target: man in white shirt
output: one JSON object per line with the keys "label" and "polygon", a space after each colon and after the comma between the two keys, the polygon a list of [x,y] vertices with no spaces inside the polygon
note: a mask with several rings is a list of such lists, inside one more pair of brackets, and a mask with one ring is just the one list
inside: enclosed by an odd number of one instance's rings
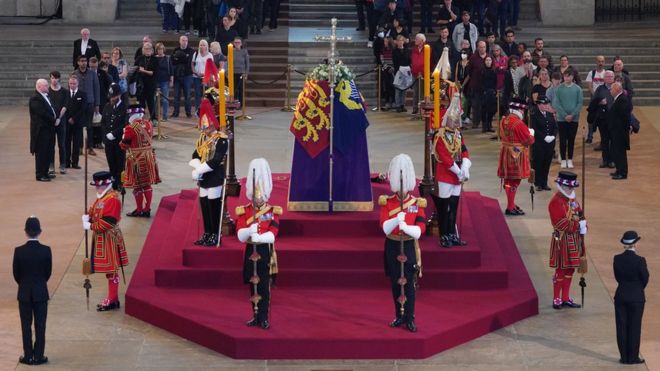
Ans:
{"label": "man in white shirt", "polygon": [[87,58],[87,62],[92,56],[96,56],[99,61],[101,58],[101,54],[100,50],[96,41],[90,38],[90,32],[88,28],[83,28],[80,32],[81,38],[74,41],[73,54],[73,60],[72,64],[74,69],[78,68],[78,59],[82,54]]}

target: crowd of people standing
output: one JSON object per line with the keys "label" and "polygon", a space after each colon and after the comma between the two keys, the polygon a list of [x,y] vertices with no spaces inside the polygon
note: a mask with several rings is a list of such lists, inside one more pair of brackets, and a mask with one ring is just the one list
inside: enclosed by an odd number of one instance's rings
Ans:
{"label": "crowd of people standing", "polygon": [[[626,151],[629,147],[629,134],[637,121],[632,114],[633,85],[621,58],[615,56],[610,69],[605,68],[605,56],[597,56],[595,69],[584,75],[572,66],[567,55],[562,55],[555,59],[545,50],[545,41],[539,37],[528,47],[526,43],[516,41],[517,21],[498,7],[509,7],[513,2],[493,2],[501,17],[497,23],[483,15],[483,7],[489,12],[489,2],[454,2],[446,0],[441,4],[435,24],[429,25],[422,13],[421,31],[413,35],[408,4],[394,0],[388,0],[385,10],[371,15],[378,18],[378,22],[370,26],[370,45],[381,72],[381,104],[384,110],[407,112],[405,98],[407,90],[413,90],[412,113],[418,115],[419,87],[423,83],[424,45],[431,46],[431,69],[435,68],[445,47],[449,53],[450,80],[456,84],[461,92],[464,130],[480,128],[485,133],[494,133],[492,122],[495,117],[506,116],[509,104],[513,99],[519,99],[527,103],[530,109],[525,121],[531,127],[539,126],[538,132],[548,133],[537,139],[535,146],[539,155],[534,157],[535,168],[546,175],[538,178],[536,186],[539,191],[547,189],[547,170],[555,157],[562,169],[574,168],[574,149],[583,103],[583,86],[592,98],[589,106],[588,129],[586,143],[591,145],[594,131],[600,132],[601,143],[593,148],[603,152],[602,168],[616,168],[611,175],[614,180],[627,179]],[[437,31],[437,39],[431,40],[428,35]],[[546,121],[546,114],[550,114],[552,123]],[[558,152],[554,148],[559,141]],[[476,24],[471,20],[476,16]]]}

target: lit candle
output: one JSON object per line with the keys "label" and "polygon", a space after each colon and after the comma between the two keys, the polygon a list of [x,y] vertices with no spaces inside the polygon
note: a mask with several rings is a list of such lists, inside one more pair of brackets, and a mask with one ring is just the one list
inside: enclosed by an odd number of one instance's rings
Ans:
{"label": "lit candle", "polygon": [[427,102],[430,98],[430,60],[431,48],[427,43],[424,47],[424,77],[423,75],[424,81],[424,98]]}
{"label": "lit candle", "polygon": [[219,87],[219,118],[220,126],[222,129],[226,128],[226,110],[225,87],[225,70],[221,69],[219,73],[219,79],[218,83]]}
{"label": "lit candle", "polygon": [[229,43],[228,46],[227,65],[228,63],[228,84],[230,100],[234,98],[234,47],[232,43]]}
{"label": "lit candle", "polygon": [[435,69],[433,73],[434,89],[433,101],[434,107],[433,111],[434,115],[433,127],[437,129],[440,127],[440,73],[438,69]]}

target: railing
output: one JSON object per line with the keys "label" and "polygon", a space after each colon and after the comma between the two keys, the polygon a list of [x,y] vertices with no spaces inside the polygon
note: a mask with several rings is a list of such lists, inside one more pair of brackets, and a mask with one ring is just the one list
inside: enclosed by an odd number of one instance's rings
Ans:
{"label": "railing", "polygon": [[660,15],[660,0],[595,0],[595,22],[626,21],[635,21]]}

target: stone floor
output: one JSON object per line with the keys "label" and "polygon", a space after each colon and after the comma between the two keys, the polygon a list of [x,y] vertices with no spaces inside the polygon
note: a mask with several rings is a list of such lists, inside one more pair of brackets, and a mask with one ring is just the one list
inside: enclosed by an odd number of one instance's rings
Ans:
{"label": "stone floor", "polygon": [[[552,370],[566,368],[583,370],[660,369],[660,311],[656,310],[660,295],[660,286],[655,272],[660,272],[660,253],[647,247],[660,239],[660,196],[655,187],[660,181],[657,145],[660,141],[660,107],[635,108],[642,125],[642,134],[634,137],[630,154],[630,178],[623,182],[612,182],[604,170],[597,169],[600,154],[587,147],[587,194],[586,211],[590,227],[587,239],[591,267],[587,277],[586,307],[581,310],[554,311],[550,306],[552,270],[546,266],[550,229],[546,208],[551,195],[547,192],[537,193],[534,212],[523,186],[517,201],[529,214],[521,219],[509,219],[509,225],[540,298],[540,314],[425,360],[315,361],[236,361],[127,316],[123,312],[97,313],[92,309],[106,291],[102,277],[92,277],[91,311],[87,311],[80,270],[84,249],[79,215],[85,211],[84,190],[93,191],[85,184],[80,170],[59,176],[51,183],[34,182],[33,160],[28,151],[28,118],[26,106],[0,108],[0,191],[0,219],[0,234],[4,245],[0,253],[0,321],[0,370],[29,369],[16,363],[21,351],[20,327],[11,268],[12,248],[24,242],[23,223],[28,214],[40,216],[44,230],[41,241],[53,247],[55,268],[49,286],[52,297],[49,308],[46,351],[51,361],[45,368],[55,370],[370,370]],[[619,363],[614,331],[612,296],[616,286],[611,267],[612,255],[619,252],[618,238],[627,228],[636,228],[644,238],[638,249],[647,259],[651,273],[642,344],[646,365],[622,367]],[[289,172],[293,138],[288,131],[291,115],[277,110],[249,110],[253,120],[237,123],[237,174],[244,175],[249,161],[255,157],[267,157],[274,172]],[[423,130],[420,121],[411,121],[404,114],[370,112],[369,146],[371,171],[385,171],[390,159],[402,151],[413,156],[418,174],[422,171]],[[187,163],[197,133],[191,120],[171,121],[162,126],[170,139],[155,142],[163,183],[155,188],[154,206],[164,196],[192,186]],[[524,24],[517,40],[530,40],[540,34],[548,41],[570,38],[588,39],[603,38],[622,40],[630,37],[655,41],[660,33],[656,23],[642,22],[637,30],[615,26],[570,29],[540,28],[534,23]],[[495,172],[499,145],[481,134],[467,131],[467,140],[474,163],[472,178],[465,187],[504,201]],[[41,27],[3,26],[0,40],[72,40],[78,37],[81,26],[52,23]],[[109,26],[92,26],[92,37],[100,42],[116,40],[135,40],[137,48],[142,34],[156,35],[160,30],[133,25],[120,28]],[[121,223],[133,265],[136,261],[150,224],[149,220],[124,218]],[[262,34],[262,40],[308,40],[298,29],[282,27],[275,32]],[[90,173],[104,168],[105,160],[102,153],[89,159]],[[130,211],[135,203],[128,195],[124,211]],[[340,30],[340,34],[361,37],[350,30]],[[159,35],[158,39],[177,39],[173,34]],[[318,35],[327,34],[327,28],[319,24]],[[420,318],[418,325],[434,320]],[[132,270],[132,264],[126,272],[129,281]],[[580,296],[576,284],[573,296]]]}
{"label": "stone floor", "polygon": [[[652,279],[647,292],[648,300],[643,333],[642,351],[649,369],[660,369],[660,312],[654,310],[660,294],[656,272],[660,271],[660,253],[646,247],[660,238],[657,223],[660,212],[660,201],[654,186],[658,181],[656,145],[660,140],[660,108],[636,109],[642,124],[642,135],[635,136],[630,154],[630,179],[624,182],[611,182],[605,171],[597,169],[598,153],[587,147],[587,214],[590,224],[588,244],[591,269],[587,277],[586,307],[581,310],[554,311],[550,306],[552,271],[546,266],[550,230],[546,207],[551,193],[537,193],[533,213],[525,185],[521,190],[518,200],[529,216],[507,220],[540,298],[540,314],[425,360],[313,361],[263,361],[233,360],[128,316],[122,312],[98,313],[92,309],[106,291],[103,277],[92,277],[91,312],[86,309],[80,269],[84,252],[79,218],[84,208],[84,184],[82,170],[59,176],[50,183],[38,183],[33,180],[33,161],[27,150],[28,120],[26,107],[0,108],[0,147],[4,149],[0,162],[2,198],[0,233],[4,247],[0,252],[0,299],[0,370],[28,368],[16,362],[21,352],[19,320],[11,271],[12,247],[23,243],[23,223],[27,215],[36,214],[41,218],[43,229],[42,241],[54,249],[54,270],[49,285],[52,296],[49,308],[46,353],[51,360],[46,368],[56,370],[204,370],[208,369],[249,370],[553,370],[559,367],[584,370],[620,370],[614,330],[612,295],[615,285],[611,268],[611,256],[619,251],[618,238],[625,229],[635,227],[644,237],[638,251],[647,257]],[[288,131],[291,113],[257,110],[249,112],[254,120],[237,122],[237,174],[244,176],[250,158],[267,157],[274,172],[289,172],[293,138]],[[404,114],[369,112],[369,146],[371,171],[385,171],[390,158],[403,151],[413,156],[418,174],[422,171],[423,128],[420,121],[414,121]],[[154,206],[162,196],[192,187],[187,162],[197,133],[191,120],[171,121],[161,127],[170,139],[155,142],[163,183],[155,187]],[[495,171],[499,145],[482,134],[468,130],[467,139],[474,163],[472,178],[465,188],[504,200]],[[121,221],[132,263],[136,263],[150,220],[125,218]],[[104,168],[105,160],[101,150],[98,156],[89,158],[90,173]],[[129,194],[124,211],[130,211],[135,203]],[[134,264],[125,271],[129,281]],[[645,369],[645,366],[627,366],[626,369]],[[418,326],[434,319],[419,319]],[[580,297],[576,284],[573,293]]]}

